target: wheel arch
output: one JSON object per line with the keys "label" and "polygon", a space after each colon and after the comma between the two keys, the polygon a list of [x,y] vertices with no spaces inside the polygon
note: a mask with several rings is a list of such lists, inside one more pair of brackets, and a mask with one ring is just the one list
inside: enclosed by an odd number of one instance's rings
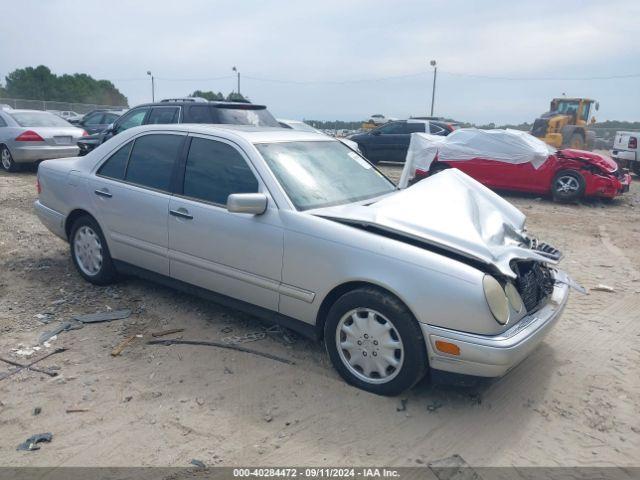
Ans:
{"label": "wheel arch", "polygon": [[[70,241],[71,229],[75,221],[82,216],[88,216],[92,218],[100,227],[102,230],[102,227],[96,217],[86,210],[81,208],[76,208],[71,211],[67,216],[65,220],[64,229],[66,235],[68,240]],[[103,232],[104,235],[104,229]]]}
{"label": "wheel arch", "polygon": [[370,287],[392,296],[402,303],[418,322],[417,318],[413,311],[404,299],[397,293],[387,287],[368,280],[351,280],[336,286],[324,297],[316,315],[316,335],[319,340],[323,340],[324,336],[324,327],[328,313],[332,305],[343,295],[356,289]]}

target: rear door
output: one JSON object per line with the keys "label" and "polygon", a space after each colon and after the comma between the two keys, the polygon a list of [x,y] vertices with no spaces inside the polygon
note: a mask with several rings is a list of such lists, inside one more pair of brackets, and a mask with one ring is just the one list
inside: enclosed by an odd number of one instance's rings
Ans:
{"label": "rear door", "polygon": [[184,132],[143,133],[122,146],[101,163],[90,182],[91,191],[98,220],[106,236],[113,258],[149,270],[165,275],[169,274],[167,221],[170,195],[178,157],[186,137]]}
{"label": "rear door", "polygon": [[[283,233],[277,208],[259,177],[254,170],[245,154],[233,144],[220,139],[194,135],[190,141],[177,194],[170,199],[168,220],[170,268],[172,277],[255,305],[277,311],[282,268],[283,248]],[[261,215],[230,213],[226,208],[227,197],[233,193],[249,193],[262,192],[269,198],[267,211]]]}

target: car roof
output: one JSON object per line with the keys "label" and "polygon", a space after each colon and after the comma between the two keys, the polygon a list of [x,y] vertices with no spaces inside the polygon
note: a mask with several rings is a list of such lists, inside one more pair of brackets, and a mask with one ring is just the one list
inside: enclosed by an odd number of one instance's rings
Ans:
{"label": "car roof", "polygon": [[333,138],[320,133],[295,130],[285,128],[243,125],[225,124],[192,124],[184,123],[182,124],[151,124],[132,128],[131,131],[141,132],[148,131],[181,131],[189,133],[196,133],[210,135],[217,135],[225,137],[233,136],[241,138],[251,143],[262,143],[296,141],[338,141]]}
{"label": "car roof", "polygon": [[205,106],[207,105],[217,107],[229,107],[241,109],[266,109],[266,105],[242,102],[222,101],[217,101],[197,102],[186,100],[170,100],[172,101],[154,102],[141,104],[131,108],[164,106],[162,107],[183,106],[187,105],[192,106]]}

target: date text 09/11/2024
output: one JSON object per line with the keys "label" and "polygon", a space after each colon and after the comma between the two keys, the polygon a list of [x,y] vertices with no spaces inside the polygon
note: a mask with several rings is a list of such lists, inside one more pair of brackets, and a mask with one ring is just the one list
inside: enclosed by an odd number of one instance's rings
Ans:
{"label": "date text 09/11/2024", "polygon": [[394,469],[380,468],[306,468],[302,469],[294,468],[237,468],[233,470],[233,477],[252,477],[299,478],[355,478],[359,477],[364,478],[395,478],[400,476],[398,471]]}

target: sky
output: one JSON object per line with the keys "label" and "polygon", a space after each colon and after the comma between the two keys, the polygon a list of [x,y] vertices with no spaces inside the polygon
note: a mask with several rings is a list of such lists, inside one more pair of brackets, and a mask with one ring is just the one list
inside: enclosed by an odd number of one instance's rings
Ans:
{"label": "sky", "polygon": [[438,68],[434,114],[461,121],[496,124],[529,122],[548,109],[550,99],[557,96],[583,96],[599,100],[598,120],[640,120],[640,42],[637,35],[640,4],[637,0],[582,1],[574,0],[497,1],[327,0],[314,1],[122,0],[2,0],[3,26],[0,30],[0,79],[16,68],[46,64],[55,74],[86,73],[98,79],[110,79],[128,99],[130,107],[151,100],[150,70],[156,78],[156,98],[183,97],[197,89],[229,92],[236,89],[235,65],[241,74],[241,92],[254,102],[264,104],[280,119],[360,120],[377,113],[397,118],[429,114],[434,74],[429,60],[436,60]]}

